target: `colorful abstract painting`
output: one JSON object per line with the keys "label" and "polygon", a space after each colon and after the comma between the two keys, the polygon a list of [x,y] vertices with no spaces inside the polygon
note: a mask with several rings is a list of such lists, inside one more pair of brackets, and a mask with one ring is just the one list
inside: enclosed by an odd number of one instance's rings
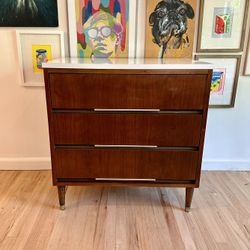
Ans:
{"label": "colorful abstract painting", "polygon": [[172,58],[192,58],[193,49],[195,25],[196,10],[197,0],[174,0],[147,0],[146,21],[147,22],[146,29],[145,54],[145,57]]}
{"label": "colorful abstract painting", "polygon": [[129,4],[129,0],[75,0],[77,38],[77,56],[83,58],[105,58],[128,57],[128,34]]}
{"label": "colorful abstract painting", "polygon": [[214,69],[213,71],[211,87],[211,95],[223,95],[225,83],[226,69]]}
{"label": "colorful abstract painting", "polygon": [[32,45],[32,55],[33,69],[34,73],[41,73],[43,72],[42,67],[42,63],[45,63],[52,59],[51,46],[52,45]]}
{"label": "colorful abstract painting", "polygon": [[58,27],[58,19],[57,0],[0,0],[0,27]]}

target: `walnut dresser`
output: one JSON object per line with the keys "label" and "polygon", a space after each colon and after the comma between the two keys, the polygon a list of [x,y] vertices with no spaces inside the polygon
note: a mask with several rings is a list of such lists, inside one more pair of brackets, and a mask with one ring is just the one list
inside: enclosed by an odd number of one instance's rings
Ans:
{"label": "walnut dresser", "polygon": [[210,89],[212,72],[212,65],[188,60],[178,61],[171,59],[164,63],[151,59],[122,59],[112,64],[100,60],[94,64],[89,60],[68,58],[55,60],[43,65],[44,69],[49,127],[53,180],[53,184],[58,187],[59,201],[62,210],[65,206],[65,193],[67,185],[115,185],[130,186],[128,185],[159,187],[186,187],[186,212],[190,209],[194,189],[199,187],[203,149]]}

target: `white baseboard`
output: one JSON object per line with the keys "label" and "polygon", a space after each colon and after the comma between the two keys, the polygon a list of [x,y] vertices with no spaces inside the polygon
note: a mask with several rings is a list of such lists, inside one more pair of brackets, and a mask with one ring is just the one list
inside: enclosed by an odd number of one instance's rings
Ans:
{"label": "white baseboard", "polygon": [[[51,162],[50,157],[26,157],[20,158],[22,157],[18,158],[0,158],[0,170],[50,170],[51,168]],[[202,166],[202,170],[219,171],[250,171],[250,160],[204,160]]]}
{"label": "white baseboard", "polygon": [[205,160],[204,158],[202,165],[202,170],[219,171],[250,171],[250,160]]}
{"label": "white baseboard", "polygon": [[51,169],[51,162],[50,157],[19,157],[17,158],[0,158],[0,170],[47,170]]}

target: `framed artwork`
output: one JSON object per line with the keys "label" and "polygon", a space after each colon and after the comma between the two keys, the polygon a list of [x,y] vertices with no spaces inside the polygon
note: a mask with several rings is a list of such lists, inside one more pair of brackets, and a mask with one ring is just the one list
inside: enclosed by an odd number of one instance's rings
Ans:
{"label": "framed artwork", "polygon": [[248,11],[249,4],[249,0],[220,0],[216,1],[206,0],[201,0],[200,4],[200,8],[199,27],[198,33],[197,52],[213,53],[222,52],[240,52],[243,50],[244,38],[246,27]]}
{"label": "framed artwork", "polygon": [[57,0],[0,0],[0,27],[58,27],[58,17]]}
{"label": "framed artwork", "polygon": [[139,2],[137,24],[138,28],[137,37],[137,57],[156,58],[192,58],[193,52],[194,37],[197,0],[183,0],[185,1],[178,0],[174,1],[170,0],[143,0]]}
{"label": "framed artwork", "polygon": [[94,61],[100,58],[106,58],[108,62],[120,57],[135,57],[136,11],[136,1],[122,0],[86,0],[88,1],[80,0],[68,0],[68,16],[69,24],[70,46],[70,53],[71,57],[90,58]]}
{"label": "framed artwork", "polygon": [[246,54],[245,64],[244,67],[244,75],[246,76],[250,76],[250,33],[249,35],[248,44]]}
{"label": "framed artwork", "polygon": [[241,56],[233,55],[196,55],[195,60],[206,62],[214,64],[215,68],[214,67],[211,85],[210,100],[210,107],[217,108],[234,107],[238,81],[239,75]]}
{"label": "framed artwork", "polygon": [[52,32],[48,31],[32,31],[21,30],[17,31],[16,30],[18,53],[21,70],[21,85],[26,86],[44,86],[43,72],[42,67],[42,63],[46,63],[50,60],[66,56],[65,55],[64,42],[64,33],[61,31],[56,31]]}

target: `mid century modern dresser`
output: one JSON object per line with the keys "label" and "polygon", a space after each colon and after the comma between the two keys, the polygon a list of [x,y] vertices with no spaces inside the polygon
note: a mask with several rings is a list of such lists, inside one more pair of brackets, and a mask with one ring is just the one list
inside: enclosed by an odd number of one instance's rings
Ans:
{"label": "mid century modern dresser", "polygon": [[71,58],[52,61],[44,65],[44,72],[46,91],[53,179],[53,184],[58,187],[59,200],[61,209],[65,207],[65,193],[67,185],[122,185],[180,187],[186,188],[186,199],[185,208],[187,212],[190,208],[194,189],[199,187],[203,149],[210,89],[212,72],[212,65],[197,62],[169,60],[167,65],[156,60],[120,60],[114,64],[100,62],[96,64],[89,61]]}

